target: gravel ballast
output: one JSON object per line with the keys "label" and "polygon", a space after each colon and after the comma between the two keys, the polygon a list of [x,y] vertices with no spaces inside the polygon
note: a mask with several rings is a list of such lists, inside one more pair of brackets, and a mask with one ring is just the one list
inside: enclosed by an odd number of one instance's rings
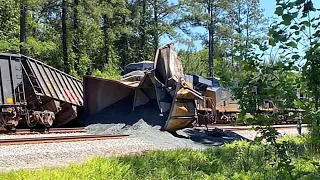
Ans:
{"label": "gravel ballast", "polygon": [[[207,147],[218,146],[226,142],[230,142],[237,139],[253,139],[256,135],[256,131],[243,130],[235,132],[229,131],[215,131],[209,135],[200,130],[189,128],[178,131],[174,134],[160,130],[160,125],[151,125],[141,119],[131,125],[127,125],[123,123],[115,124],[97,124],[89,125],[86,129],[87,133],[81,134],[130,134],[131,136],[120,139],[116,139],[93,141],[64,142],[60,143],[31,144],[25,145],[18,145],[0,146],[0,154],[1,158],[0,165],[0,171],[6,171],[22,169],[36,169],[44,167],[58,167],[66,165],[70,163],[82,163],[88,158],[97,155],[108,157],[115,155],[122,155],[126,154],[139,153],[150,150],[161,149],[173,149],[180,148],[203,149]],[[296,128],[282,129],[279,132],[283,135],[292,135],[297,134]],[[35,135],[19,135],[17,138],[34,136],[38,137],[43,136],[61,136],[61,134],[39,134]],[[0,135],[0,139],[8,138],[9,135]],[[10,138],[16,137],[18,136],[12,134]],[[75,135],[76,133],[65,134],[68,135]],[[306,128],[303,128],[303,132],[306,132]]]}
{"label": "gravel ballast", "polygon": [[173,149],[178,148],[182,148],[201,149],[208,146],[218,146],[223,144],[223,143],[238,139],[244,139],[244,138],[232,132],[223,133],[224,136],[218,135],[220,136],[209,135],[205,134],[203,130],[199,130],[191,128],[187,128],[182,130],[177,131],[176,134],[172,134],[166,131],[161,131],[161,126],[151,126],[141,118],[138,122],[131,125],[127,125],[123,123],[117,124],[99,124],[89,125],[86,129],[87,133],[92,134],[129,134],[135,137],[148,144],[154,145],[158,147]]}
{"label": "gravel ballast", "polygon": [[136,138],[127,137],[122,139],[115,139],[96,141],[86,141],[70,142],[54,143],[36,144],[20,145],[0,146],[0,154],[1,158],[0,165],[0,170],[5,171],[23,169],[33,169],[45,167],[57,167],[65,165],[69,163],[79,163],[83,162],[88,158],[94,155],[100,155],[108,157],[114,155],[120,155],[134,153],[140,153],[149,150],[158,148],[147,144]]}

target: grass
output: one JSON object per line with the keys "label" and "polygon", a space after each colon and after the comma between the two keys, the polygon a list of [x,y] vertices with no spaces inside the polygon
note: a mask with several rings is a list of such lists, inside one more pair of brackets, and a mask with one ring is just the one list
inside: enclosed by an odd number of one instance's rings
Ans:
{"label": "grass", "polygon": [[[97,157],[89,160],[85,163],[80,165],[70,165],[63,168],[59,168],[36,170],[23,170],[0,174],[0,179],[67,179],[110,179],[114,180],[121,179],[135,179],[133,180],[147,179],[204,179],[289,179],[289,174],[272,161],[273,157],[270,147],[259,145],[251,145],[247,142],[243,141],[239,141],[216,148],[212,148],[202,151],[196,151],[184,149],[180,150],[160,151],[154,151],[141,155],[134,155],[119,157],[107,158]],[[307,137],[302,136],[300,137],[287,137],[280,141],[288,143],[290,151],[286,152],[293,158],[292,165],[294,165],[291,176],[295,179],[320,179],[320,170],[318,164],[320,159],[319,154],[313,152],[313,150],[308,149],[307,141]]]}

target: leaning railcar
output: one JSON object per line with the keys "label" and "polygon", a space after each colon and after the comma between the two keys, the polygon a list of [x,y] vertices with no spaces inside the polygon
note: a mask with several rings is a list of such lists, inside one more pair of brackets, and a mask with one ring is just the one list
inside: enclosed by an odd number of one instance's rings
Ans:
{"label": "leaning railcar", "polygon": [[23,55],[7,54],[0,54],[1,72],[0,71],[1,78],[1,114],[0,116],[1,122],[0,126],[7,128],[13,128],[21,121],[25,122],[29,127],[33,127],[41,123],[47,127],[56,126],[61,126],[76,118],[81,114],[83,107],[83,86],[81,81],[65,73],[45,64],[44,63]]}
{"label": "leaning railcar", "polygon": [[33,117],[37,117],[28,120],[28,124],[30,127],[34,126],[38,123],[43,124],[48,127],[52,126],[54,122],[55,126],[60,126],[65,124],[78,116],[79,112],[83,106],[83,85],[81,81],[63,72],[34,59],[26,56],[22,56],[21,60],[22,66],[24,69],[24,81],[25,91],[27,103],[27,108],[30,110],[35,110],[40,111],[43,113]]}

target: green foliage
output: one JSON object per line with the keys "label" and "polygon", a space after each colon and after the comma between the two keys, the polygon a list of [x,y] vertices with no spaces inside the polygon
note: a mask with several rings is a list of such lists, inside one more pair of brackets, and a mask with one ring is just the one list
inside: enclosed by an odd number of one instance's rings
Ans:
{"label": "green foliage", "polygon": [[[279,134],[275,129],[269,126],[279,121],[279,115],[284,115],[287,109],[295,109],[302,108],[307,110],[305,120],[312,122],[310,130],[312,131],[311,136],[308,140],[315,148],[319,138],[318,129],[319,123],[317,123],[319,118],[318,114],[319,80],[318,74],[319,74],[318,42],[315,35],[312,32],[311,27],[316,27],[320,18],[316,18],[310,19],[309,13],[316,10],[310,4],[311,1],[296,1],[278,0],[275,13],[282,18],[279,22],[275,22],[270,29],[269,34],[269,45],[279,48],[279,61],[272,61],[266,62],[260,58],[264,56],[259,54],[251,47],[259,47],[265,53],[266,49],[257,44],[253,44],[249,47],[237,46],[236,50],[238,55],[235,59],[243,65],[244,75],[238,79],[238,87],[233,88],[234,94],[240,105],[241,109],[240,118],[250,113],[252,117],[246,120],[251,124],[266,125],[266,127],[259,126],[255,129],[262,133],[261,137],[256,138],[257,143],[263,140],[272,148],[267,152],[273,155],[273,159],[277,162],[273,164],[281,173],[279,175],[286,176],[290,179],[295,179],[295,173],[296,165],[293,161],[292,154],[289,153],[291,149],[287,142],[279,143],[277,140]],[[310,92],[312,98],[303,100],[299,99],[296,95],[296,87],[305,92]],[[267,100],[270,101],[276,106],[276,111],[267,113],[263,103]],[[307,42],[305,56],[301,55],[298,51],[304,41]],[[306,61],[302,69],[298,66],[299,60],[304,58]],[[302,33],[306,36],[303,42],[303,36],[300,34]],[[288,116],[288,119],[292,118],[298,114],[292,116]],[[300,4],[304,4],[302,9]],[[316,153],[317,149],[313,149]]]}
{"label": "green foliage", "polygon": [[[105,64],[110,69],[108,61],[120,61],[112,67],[111,71],[115,71],[129,63],[145,60],[153,60],[154,53],[159,44],[160,37],[166,34],[170,34],[174,37],[174,31],[170,21],[178,5],[173,5],[167,1],[153,1],[150,3],[146,1],[127,1],[123,0],[101,1],[97,0],[87,1],[65,0],[66,4],[66,23],[67,29],[66,40],[68,56],[67,61],[71,74],[81,78],[89,69],[105,70]],[[62,1],[48,0],[29,0],[25,1],[1,0],[0,13],[0,52],[19,53],[20,45],[26,49],[26,55],[45,62],[61,70],[65,69],[62,54],[62,35],[61,18]],[[19,37],[20,9],[21,4],[26,7],[26,43],[20,43]]]}
{"label": "green foliage", "polygon": [[208,73],[208,58],[207,53],[208,55],[208,51],[207,49],[199,51],[198,52],[194,50],[190,49],[186,50],[181,50],[178,52],[178,56],[179,56],[182,62],[184,73],[189,74],[196,74],[202,76],[206,76]]}
{"label": "green foliage", "polygon": [[[238,141],[221,147],[211,148],[202,151],[198,151],[185,149],[179,150],[157,151],[153,151],[140,155],[132,155],[120,157],[113,157],[108,159],[97,157],[89,160],[83,164],[74,164],[63,168],[59,168],[36,170],[25,170],[0,174],[0,179],[107,179],[203,179],[277,179],[290,179],[290,175],[282,171],[277,164],[280,161],[274,161],[276,156],[272,153],[273,148],[265,145],[253,145],[245,141]],[[318,154],[309,149],[309,145],[304,148],[302,147],[307,141],[306,135],[299,137],[287,137],[281,141],[281,144],[291,148],[289,154],[296,157],[291,163],[295,165],[292,171],[292,179],[313,179],[319,177],[319,164],[320,158]]]}
{"label": "green foliage", "polygon": [[[217,60],[222,60],[228,53],[228,57],[233,56],[235,47],[240,45],[249,46],[253,41],[264,38],[262,34],[266,31],[266,24],[267,20],[263,17],[262,11],[259,7],[259,1],[253,0],[242,0],[234,1],[222,0],[212,1],[210,6],[209,1],[195,0],[181,0],[180,3],[182,7],[180,10],[179,17],[174,20],[174,24],[184,33],[192,37],[191,40],[202,40],[205,46],[208,50],[213,52],[214,60],[214,68],[218,70],[221,64],[215,64]],[[205,29],[204,33],[202,34],[197,31],[191,30],[195,27],[198,29]],[[217,76],[225,76],[225,74],[220,74],[219,72],[214,74]],[[211,36],[215,38],[211,40],[207,37]],[[224,64],[230,64],[229,62]]]}
{"label": "green foliage", "polygon": [[101,71],[97,69],[95,69],[92,73],[93,76],[95,76],[109,79],[118,80],[121,78],[120,72],[121,74],[121,72],[115,64],[111,62],[112,63],[109,63],[105,65],[103,70]]}
{"label": "green foliage", "polygon": [[[319,34],[318,29],[320,22],[320,18],[316,16],[311,18],[312,13],[319,13],[319,10],[314,8],[311,0],[298,0],[294,1],[278,0],[277,3],[277,12],[284,12],[282,16],[283,21],[275,23],[270,32],[270,34],[273,38],[271,45],[275,46],[277,44],[285,52],[287,56],[291,55],[293,62],[302,59],[305,61],[301,69],[297,68],[296,69],[300,70],[302,75],[300,83],[297,86],[301,91],[308,95],[308,98],[296,103],[298,104],[306,110],[306,116],[304,117],[309,123],[312,137],[311,139],[314,144],[319,143],[319,131],[320,127],[319,118],[319,99],[320,95],[319,91],[320,87],[320,70],[319,72],[320,65],[319,50],[320,44],[318,40]],[[298,53],[302,48],[305,53]],[[281,13],[276,13],[279,17]],[[294,66],[292,62],[292,67]]]}

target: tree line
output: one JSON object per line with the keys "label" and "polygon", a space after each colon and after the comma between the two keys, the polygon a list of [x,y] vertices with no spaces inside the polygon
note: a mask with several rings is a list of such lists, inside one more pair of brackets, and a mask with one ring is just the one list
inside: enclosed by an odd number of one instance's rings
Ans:
{"label": "tree line", "polygon": [[[1,0],[0,11],[0,52],[20,53],[40,60],[68,73],[78,77],[95,72],[104,72],[118,75],[122,68],[129,63],[149,60],[153,60],[155,50],[159,47],[161,38],[166,36],[173,41],[188,44],[190,48],[180,51],[187,73],[195,73],[207,76],[213,76],[214,61],[225,58],[229,51],[229,57],[234,45],[244,44],[247,46],[254,39],[263,37],[256,32],[265,26],[262,11],[259,7],[259,0],[145,0],[18,0]],[[198,62],[191,59],[196,56],[187,56],[191,53],[204,54],[197,65],[187,63],[186,58],[191,62]],[[201,40],[203,44],[203,52],[194,51],[194,40]],[[194,32],[193,28],[202,28],[201,32]]]}

